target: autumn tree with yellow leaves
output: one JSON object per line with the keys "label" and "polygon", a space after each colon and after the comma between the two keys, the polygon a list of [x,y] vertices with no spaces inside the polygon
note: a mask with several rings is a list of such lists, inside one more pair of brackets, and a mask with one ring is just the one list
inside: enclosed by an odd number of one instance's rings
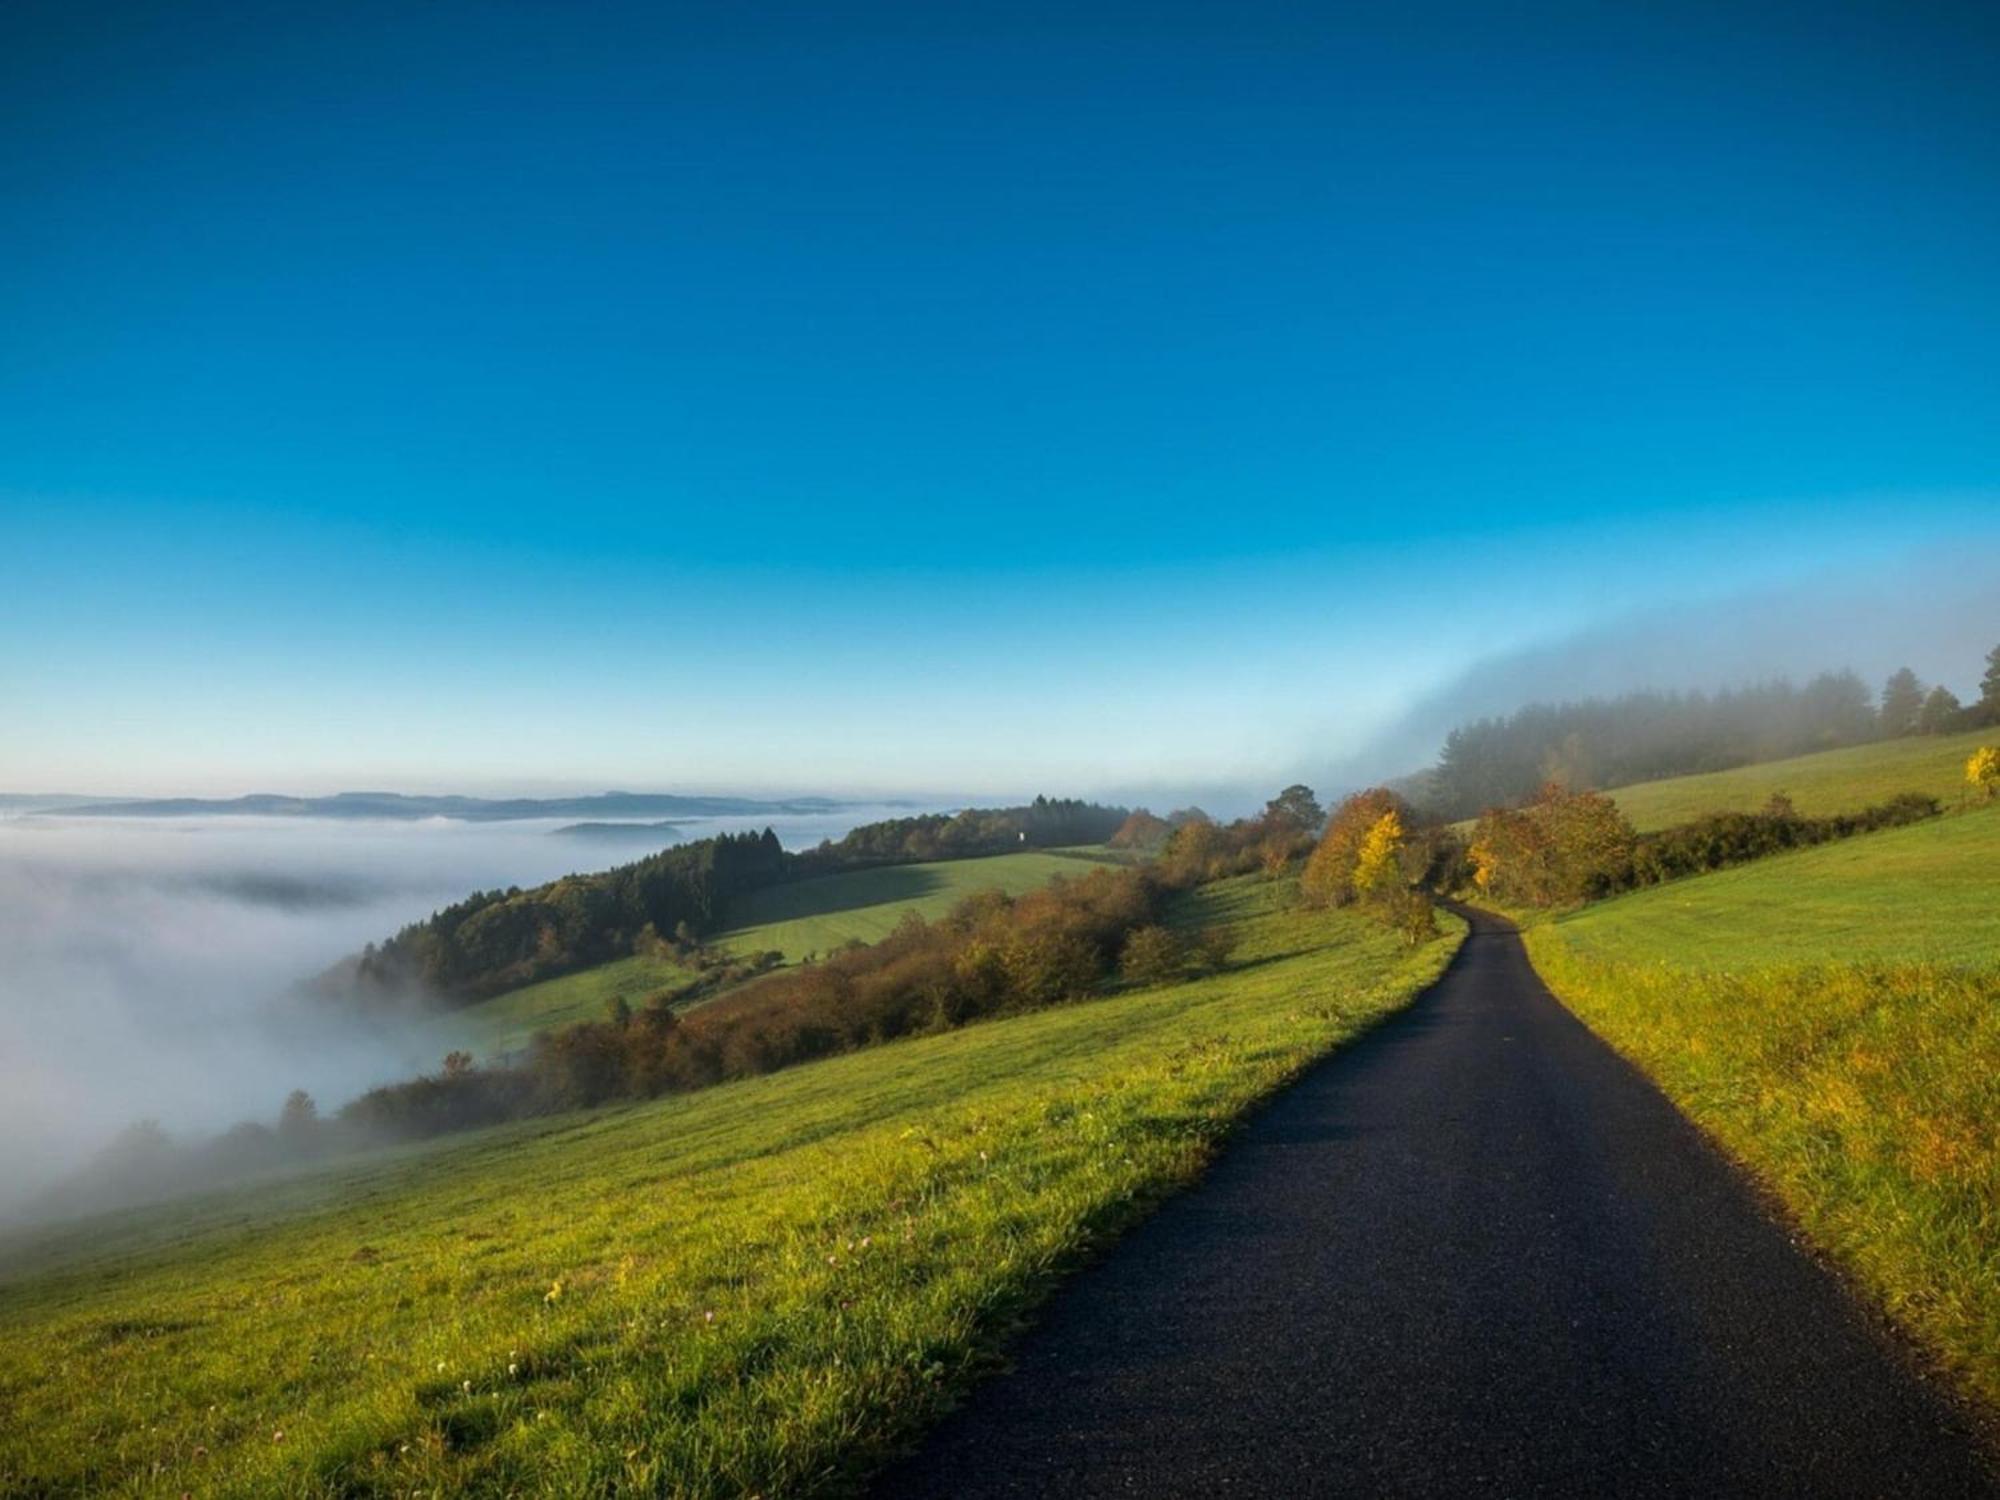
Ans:
{"label": "autumn tree with yellow leaves", "polygon": [[1395,817],[1398,839],[1411,814],[1407,803],[1393,791],[1377,787],[1348,796],[1334,811],[1306,864],[1300,887],[1309,904],[1342,906],[1354,902],[1361,893],[1356,881],[1365,845],[1386,815]]}
{"label": "autumn tree with yellow leaves", "polygon": [[1989,800],[2000,793],[2000,747],[1984,746],[1976,750],[1966,763],[1965,771],[1967,782],[1977,788],[1983,788]]}

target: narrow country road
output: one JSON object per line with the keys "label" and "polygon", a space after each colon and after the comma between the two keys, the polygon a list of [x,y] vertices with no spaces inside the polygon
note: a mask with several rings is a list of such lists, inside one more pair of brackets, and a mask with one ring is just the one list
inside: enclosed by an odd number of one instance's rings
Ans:
{"label": "narrow country road", "polygon": [[1175,1200],[1053,1299],[1015,1351],[1013,1370],[983,1385],[916,1455],[880,1479],[880,1496],[1468,1495],[1949,1496],[1998,1493],[1964,1415],[1924,1382],[1829,1275],[1795,1247],[1735,1173],[1653,1087],[1568,1014],[1539,983],[1512,928],[1474,913],[1474,931],[1442,981],[1409,1011],[1312,1072],[1249,1125],[1201,1186]]}

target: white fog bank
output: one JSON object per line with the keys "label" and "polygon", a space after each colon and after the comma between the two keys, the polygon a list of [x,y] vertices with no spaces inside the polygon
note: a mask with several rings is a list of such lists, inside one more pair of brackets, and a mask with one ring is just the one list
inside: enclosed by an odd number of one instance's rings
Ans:
{"label": "white fog bank", "polygon": [[[435,1067],[445,1047],[442,1031],[416,1017],[352,1016],[290,997],[293,986],[358,948],[479,888],[537,883],[572,870],[606,868],[646,853],[644,843],[588,841],[553,835],[554,823],[401,823],[246,817],[108,819],[0,816],[0,1141],[0,1216],[78,1165],[127,1125],[150,1117],[179,1137],[211,1132],[250,1117],[270,1122],[290,1089],[305,1088],[328,1111],[369,1086]],[[801,848],[867,821],[912,810],[857,806],[830,813],[769,819],[787,847]],[[692,820],[659,837],[664,844],[751,825],[748,819]]]}

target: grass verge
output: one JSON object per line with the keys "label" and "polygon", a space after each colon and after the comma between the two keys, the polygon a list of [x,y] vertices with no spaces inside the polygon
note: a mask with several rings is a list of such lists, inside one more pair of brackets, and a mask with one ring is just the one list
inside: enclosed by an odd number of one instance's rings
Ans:
{"label": "grass verge", "polygon": [[1523,934],[1536,968],[1565,1005],[1657,1081],[1678,1106],[1774,1191],[1810,1237],[1977,1395],[2000,1411],[2000,929],[1990,868],[2000,816],[1982,812],[1818,849],[1635,894],[1529,927]]}

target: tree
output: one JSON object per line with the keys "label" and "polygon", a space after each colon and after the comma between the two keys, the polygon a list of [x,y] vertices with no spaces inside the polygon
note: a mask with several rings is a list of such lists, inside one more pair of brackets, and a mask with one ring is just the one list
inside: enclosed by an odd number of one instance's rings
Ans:
{"label": "tree", "polygon": [[1983,788],[1989,801],[2000,792],[2000,747],[1987,746],[1977,749],[1967,762],[1965,769],[1967,782],[1975,787]]}
{"label": "tree", "polygon": [[1178,977],[1186,968],[1187,956],[1179,939],[1167,929],[1158,925],[1146,925],[1135,929],[1127,936],[1120,957],[1120,970],[1126,980],[1142,984],[1162,982]]}
{"label": "tree", "polygon": [[1880,718],[1882,733],[1892,737],[1909,735],[1917,732],[1925,698],[1924,688],[1914,671],[1906,666],[1899,669],[1888,678],[1881,695]]}
{"label": "tree", "polygon": [[1326,815],[1313,790],[1304,784],[1292,784],[1267,803],[1262,821],[1275,828],[1287,829],[1305,834],[1316,834],[1324,823]]}
{"label": "tree", "polygon": [[1569,899],[1594,898],[1615,889],[1628,874],[1637,837],[1632,826],[1611,799],[1595,792],[1564,794],[1549,790],[1537,810],[1549,827],[1560,887]]}
{"label": "tree", "polygon": [[1408,805],[1395,793],[1379,786],[1347,797],[1334,811],[1301,876],[1301,889],[1308,901],[1317,905],[1344,905],[1357,898],[1356,872],[1364,843],[1385,814],[1396,814],[1399,829],[1409,821]]}
{"label": "tree", "polygon": [[1818,674],[1799,692],[1799,706],[1808,727],[1806,748],[1829,748],[1866,741],[1878,725],[1865,682],[1851,670]]}
{"label": "tree", "polygon": [[1223,969],[1227,966],[1237,944],[1237,935],[1234,929],[1224,924],[1213,924],[1202,928],[1195,935],[1193,944],[1196,962],[1203,968],[1211,971]]}
{"label": "tree", "polygon": [[1133,811],[1113,834],[1108,843],[1114,848],[1153,849],[1164,843],[1172,829],[1168,822],[1143,807]]}
{"label": "tree", "polygon": [[1476,886],[1501,900],[1539,906],[1594,897],[1617,888],[1628,879],[1637,838],[1629,822],[1610,799],[1595,793],[1571,793],[1551,783],[1534,802],[1519,810],[1491,810],[1479,819],[1470,850]]}
{"label": "tree", "polygon": [[278,1137],[288,1149],[297,1152],[309,1151],[316,1143],[319,1126],[316,1103],[305,1090],[294,1089],[287,1097],[281,1109],[277,1129]]}
{"label": "tree", "polygon": [[1996,645],[1986,656],[1987,667],[1981,681],[1981,693],[1979,705],[1987,722],[2000,723],[2000,645]]}
{"label": "tree", "polygon": [[1925,699],[1918,720],[1919,732],[1928,735],[1947,733],[1957,726],[1962,712],[1962,706],[1956,696],[1940,684],[1933,688]]}
{"label": "tree", "polygon": [[1161,856],[1162,864],[1181,878],[1196,880],[1205,878],[1210,863],[1220,851],[1220,832],[1212,822],[1204,817],[1181,823],[1165,842]]}
{"label": "tree", "polygon": [[1433,900],[1426,891],[1412,887],[1405,887],[1395,892],[1388,902],[1385,917],[1413,948],[1439,935]]}
{"label": "tree", "polygon": [[1402,820],[1393,808],[1382,814],[1371,827],[1363,841],[1357,858],[1353,881],[1357,894],[1364,898],[1380,896],[1386,898],[1402,885],[1401,859],[1404,837]]}
{"label": "tree", "polygon": [[1540,905],[1549,904],[1555,899],[1553,867],[1545,828],[1525,811],[1494,808],[1482,814],[1476,826],[1468,850],[1475,886],[1480,892],[1502,900]]}

